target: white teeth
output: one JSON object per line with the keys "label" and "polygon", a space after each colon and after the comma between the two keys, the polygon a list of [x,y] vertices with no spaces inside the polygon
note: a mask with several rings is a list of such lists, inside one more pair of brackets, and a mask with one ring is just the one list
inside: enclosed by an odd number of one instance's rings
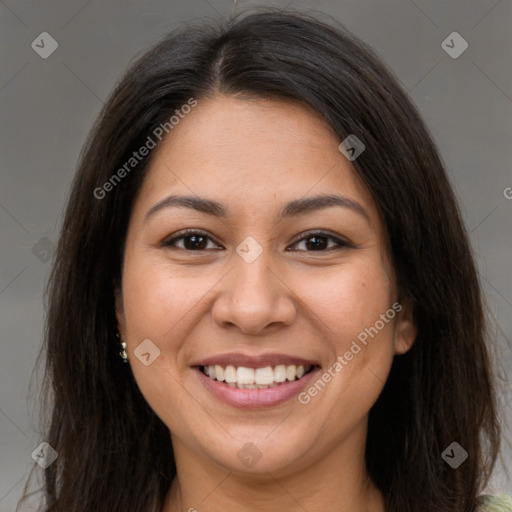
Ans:
{"label": "white teeth", "polygon": [[268,385],[274,383],[274,372],[271,366],[266,366],[268,367],[260,368],[256,369],[255,374],[255,383],[258,385]]}
{"label": "white teeth", "polygon": [[203,372],[212,379],[217,381],[224,382],[231,387],[235,387],[249,389],[263,389],[276,386],[287,381],[293,381],[302,378],[311,368],[311,366],[295,365],[276,365],[275,367],[269,366],[261,368],[236,367],[231,365],[225,367],[218,365],[203,366]]}
{"label": "white teeth", "polygon": [[286,376],[287,380],[291,381],[295,380],[296,374],[296,365],[291,365],[287,366]]}
{"label": "white teeth", "polygon": [[286,378],[286,373],[287,373],[285,365],[277,365],[274,370],[274,381],[280,383],[285,382]]}
{"label": "white teeth", "polygon": [[237,377],[236,370],[234,366],[227,366],[225,370],[224,377],[226,382],[229,383],[236,383],[237,381]]}
{"label": "white teeth", "polygon": [[252,385],[254,382],[255,371],[253,368],[239,367],[238,366],[236,376],[237,374],[237,383],[239,384]]}
{"label": "white teeth", "polygon": [[221,366],[217,365],[215,365],[215,368],[216,380],[223,382],[225,378],[224,370]]}

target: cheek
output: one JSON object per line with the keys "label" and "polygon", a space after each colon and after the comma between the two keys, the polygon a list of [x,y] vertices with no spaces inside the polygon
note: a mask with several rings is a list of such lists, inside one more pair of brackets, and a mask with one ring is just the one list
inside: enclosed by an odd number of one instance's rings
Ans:
{"label": "cheek", "polygon": [[[325,329],[333,344],[339,349],[343,349],[348,339],[355,339],[364,329],[374,325],[377,320],[391,307],[391,300],[392,296],[390,280],[384,267],[374,260],[370,261],[361,259],[353,264],[339,267],[316,275],[308,280],[299,281],[300,296],[316,315]],[[386,331],[390,324],[386,324],[386,329],[381,329]]]}
{"label": "cheek", "polygon": [[[317,325],[323,332],[330,359],[324,374],[331,392],[325,393],[321,399],[327,401],[326,407],[340,420],[336,413],[337,410],[346,421],[354,421],[370,409],[380,393],[389,373],[394,354],[394,325],[396,313],[392,306],[392,288],[386,269],[375,261],[358,262],[352,266],[346,266],[309,282],[309,287],[303,289],[302,294],[306,303],[318,319]],[[330,368],[332,375],[325,375]],[[347,410],[351,410],[352,414],[347,414]],[[338,365],[334,367],[336,360]]]}
{"label": "cheek", "polygon": [[[171,411],[184,410],[191,405],[187,399],[180,384],[181,377],[178,372],[178,362],[181,352],[182,341],[187,335],[187,313],[193,307],[192,303],[200,292],[192,286],[183,286],[182,280],[172,277],[167,266],[143,256],[132,254],[126,259],[123,276],[123,299],[126,322],[126,332],[130,363],[134,377],[141,392],[151,408],[169,428],[178,428],[180,422],[176,425],[176,415]],[[146,365],[138,356],[142,352],[138,348],[143,340],[149,340],[158,348],[149,345],[145,352],[150,352],[150,364]]]}
{"label": "cheek", "polygon": [[187,272],[186,276],[181,274],[179,268],[171,267],[160,255],[146,255],[142,252],[126,259],[123,280],[123,298],[128,331],[128,335],[135,339],[142,337],[153,338],[161,343],[169,339],[180,339],[171,333],[186,324],[186,317],[205,297],[207,293],[215,283],[211,274],[198,271]]}

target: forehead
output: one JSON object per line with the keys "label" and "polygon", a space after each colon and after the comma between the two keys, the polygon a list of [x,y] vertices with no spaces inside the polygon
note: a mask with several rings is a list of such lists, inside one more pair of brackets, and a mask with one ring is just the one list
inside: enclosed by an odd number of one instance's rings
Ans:
{"label": "forehead", "polygon": [[369,214],[372,222],[377,222],[378,214],[370,193],[351,164],[339,150],[339,138],[321,116],[310,108],[288,101],[261,99],[242,99],[231,96],[217,95],[211,98],[199,100],[197,106],[181,118],[179,122],[155,149],[138,201],[147,208],[167,195],[178,192],[190,195],[206,196],[224,204],[235,214],[262,214],[262,205],[269,214],[286,202],[307,196],[339,192],[361,203]]}

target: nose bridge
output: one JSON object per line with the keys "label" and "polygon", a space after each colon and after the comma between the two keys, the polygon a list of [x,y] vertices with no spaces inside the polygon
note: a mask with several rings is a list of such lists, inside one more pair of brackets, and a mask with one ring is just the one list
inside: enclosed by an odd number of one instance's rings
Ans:
{"label": "nose bridge", "polygon": [[279,278],[277,270],[274,266],[270,249],[261,247],[255,240],[249,237],[237,247],[237,252],[234,256],[232,270],[223,281],[223,289],[214,306],[214,318],[217,323],[225,325],[230,324],[237,325],[243,332],[256,334],[272,324],[278,324],[289,325],[293,320],[295,313],[295,307],[288,289]]}
{"label": "nose bridge", "polygon": [[235,284],[240,283],[240,290],[236,290],[238,295],[241,292],[250,294],[251,289],[256,294],[263,293],[268,300],[273,294],[273,288],[272,277],[275,277],[275,271],[272,270],[272,257],[268,248],[264,249],[260,246],[256,247],[250,242],[243,241],[237,249],[237,255],[235,256],[234,277]]}

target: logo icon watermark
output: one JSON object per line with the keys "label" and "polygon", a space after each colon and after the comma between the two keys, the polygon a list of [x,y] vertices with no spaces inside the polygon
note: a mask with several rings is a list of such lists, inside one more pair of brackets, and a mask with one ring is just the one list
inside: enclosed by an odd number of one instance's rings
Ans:
{"label": "logo icon watermark", "polygon": [[161,352],[157,345],[155,345],[150,339],[146,339],[138,345],[134,350],[134,354],[145,366],[149,366],[160,356]]}
{"label": "logo icon watermark", "polygon": [[59,45],[57,41],[47,32],[42,32],[32,41],[31,46],[32,48],[41,58],[46,59],[52,55],[57,49]]}
{"label": "logo icon watermark", "polygon": [[442,457],[445,462],[455,469],[459,467],[468,457],[468,453],[461,445],[456,442],[452,442],[442,453]]}

